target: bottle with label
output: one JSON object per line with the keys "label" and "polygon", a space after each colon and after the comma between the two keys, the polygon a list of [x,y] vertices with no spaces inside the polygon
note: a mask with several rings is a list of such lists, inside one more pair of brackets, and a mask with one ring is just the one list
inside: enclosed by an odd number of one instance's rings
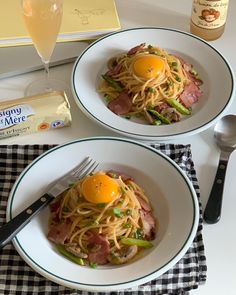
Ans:
{"label": "bottle with label", "polygon": [[229,0],[193,0],[191,19],[190,28],[191,33],[196,35],[208,41],[214,40],[218,38],[223,34],[225,26],[227,14]]}

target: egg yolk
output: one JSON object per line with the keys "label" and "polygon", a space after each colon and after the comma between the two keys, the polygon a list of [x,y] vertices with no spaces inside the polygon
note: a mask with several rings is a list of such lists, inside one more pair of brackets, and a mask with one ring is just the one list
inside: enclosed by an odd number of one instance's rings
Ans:
{"label": "egg yolk", "polygon": [[118,197],[119,193],[119,187],[115,180],[108,176],[104,174],[94,174],[96,175],[89,176],[83,181],[82,186],[82,193],[85,199],[90,202],[93,203],[107,203],[112,201]]}
{"label": "egg yolk", "polygon": [[160,58],[154,55],[144,55],[146,56],[141,56],[136,59],[133,65],[133,69],[135,74],[140,77],[147,79],[149,79],[157,77],[164,69],[164,61]]}

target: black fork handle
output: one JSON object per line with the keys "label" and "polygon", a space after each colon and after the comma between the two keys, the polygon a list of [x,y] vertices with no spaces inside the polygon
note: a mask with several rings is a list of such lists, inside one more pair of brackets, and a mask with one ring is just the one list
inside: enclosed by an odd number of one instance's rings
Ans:
{"label": "black fork handle", "polygon": [[31,219],[36,215],[54,199],[55,198],[51,195],[49,194],[45,194],[42,196],[28,207],[0,228],[0,248],[2,248],[12,240],[21,229],[30,222]]}

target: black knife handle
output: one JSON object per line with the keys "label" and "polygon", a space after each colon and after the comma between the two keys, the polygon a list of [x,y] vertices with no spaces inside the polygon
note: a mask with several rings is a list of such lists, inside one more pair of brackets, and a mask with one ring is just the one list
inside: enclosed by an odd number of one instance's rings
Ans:
{"label": "black knife handle", "polygon": [[223,193],[225,178],[228,161],[229,160],[224,160],[220,159],[219,162],[216,174],[212,188],[206,207],[204,213],[204,219],[206,223],[213,224],[218,222],[220,218],[221,214],[222,201],[223,197]]}
{"label": "black knife handle", "polygon": [[54,199],[54,197],[48,194],[45,194],[42,196],[28,207],[20,213],[7,223],[0,228],[0,248],[4,247],[5,245],[9,243],[22,228],[36,215]]}

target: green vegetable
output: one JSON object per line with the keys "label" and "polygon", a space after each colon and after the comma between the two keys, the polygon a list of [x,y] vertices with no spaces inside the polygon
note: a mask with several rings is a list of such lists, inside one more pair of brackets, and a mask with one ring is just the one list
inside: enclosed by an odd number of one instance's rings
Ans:
{"label": "green vegetable", "polygon": [[63,208],[63,212],[66,212],[64,213],[69,212],[69,208],[65,206]]}
{"label": "green vegetable", "polygon": [[175,79],[177,80],[175,81],[181,82],[181,78],[178,76],[177,75]]}
{"label": "green vegetable", "polygon": [[89,219],[87,223],[87,226],[94,226],[99,224],[99,221],[93,219]]}
{"label": "green vegetable", "polygon": [[158,119],[154,121],[153,124],[153,125],[157,125],[158,126],[162,124],[161,120],[158,120]]}
{"label": "green vegetable", "polygon": [[131,246],[135,245],[139,247],[147,248],[151,248],[153,245],[152,243],[146,240],[137,239],[131,238],[122,238],[121,241],[122,244]]}
{"label": "green vegetable", "polygon": [[199,75],[198,74],[197,71],[193,68],[189,71],[195,76]]}
{"label": "green vegetable", "polygon": [[119,198],[121,199],[117,202],[122,205],[124,203],[124,199],[123,198]]}
{"label": "green vegetable", "polygon": [[66,250],[62,245],[56,245],[56,247],[59,253],[63,255],[63,256],[67,258],[73,262],[82,266],[84,265],[84,263],[83,259],[76,256],[72,254],[67,251]]}
{"label": "green vegetable", "polygon": [[157,92],[156,91],[154,88],[150,87],[148,88],[148,92],[153,93]]}
{"label": "green vegetable", "polygon": [[91,268],[96,268],[97,267],[97,263],[91,262],[89,263],[91,264],[89,264]]}
{"label": "green vegetable", "polygon": [[133,237],[136,239],[142,239],[144,235],[142,230],[141,229],[137,229],[135,233],[134,231]]}
{"label": "green vegetable", "polygon": [[102,78],[112,87],[117,91],[120,92],[124,91],[123,90],[123,88],[120,84],[110,77],[106,75],[102,75]]}
{"label": "green vegetable", "polygon": [[125,188],[121,186],[120,188],[121,192],[121,193],[125,194],[126,192]]}
{"label": "green vegetable", "polygon": [[168,87],[169,86],[173,86],[173,81],[171,80],[167,80]]}
{"label": "green vegetable", "polygon": [[180,113],[186,115],[190,115],[191,113],[191,111],[185,107],[179,102],[175,99],[171,98],[166,100],[169,105],[173,107]]}
{"label": "green vegetable", "polygon": [[153,115],[158,119],[162,121],[163,123],[167,124],[171,124],[171,122],[166,118],[156,111],[152,109],[149,109],[148,112],[149,112]]}
{"label": "green vegetable", "polygon": [[197,71],[196,71],[193,67],[190,71],[191,74],[198,80],[202,82],[202,81]]}
{"label": "green vegetable", "polygon": [[106,203],[97,203],[96,206],[98,208],[104,208],[106,205]]}
{"label": "green vegetable", "polygon": [[126,223],[122,226],[125,228],[131,228],[132,226],[133,225],[129,222]]}
{"label": "green vegetable", "polygon": [[126,213],[127,217],[128,216],[132,215],[132,213],[131,209],[127,209],[125,213]]}
{"label": "green vegetable", "polygon": [[153,55],[161,56],[160,52],[156,50],[151,52],[149,53],[151,54],[155,54]]}
{"label": "green vegetable", "polygon": [[106,94],[104,96],[107,102],[109,102],[113,99],[112,98],[110,95]]}
{"label": "green vegetable", "polygon": [[113,215],[119,218],[122,216],[122,213],[119,208],[113,208],[112,211]]}

